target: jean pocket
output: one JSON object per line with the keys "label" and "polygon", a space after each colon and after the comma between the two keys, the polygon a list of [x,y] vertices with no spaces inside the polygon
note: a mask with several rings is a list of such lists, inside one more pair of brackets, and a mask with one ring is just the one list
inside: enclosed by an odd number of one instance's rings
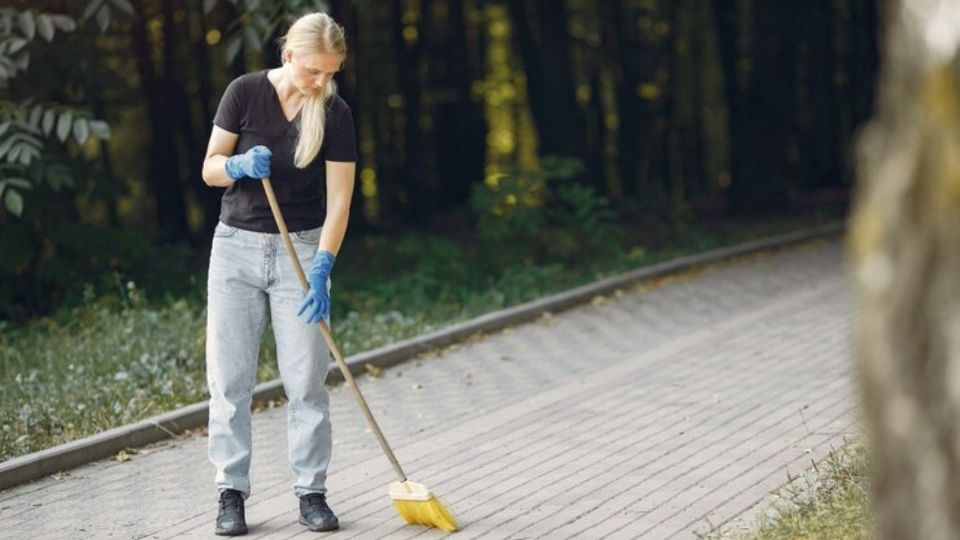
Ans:
{"label": "jean pocket", "polygon": [[223,238],[233,236],[237,232],[237,228],[226,224],[222,222],[218,222],[215,228],[214,233],[214,237]]}
{"label": "jean pocket", "polygon": [[315,228],[291,233],[292,240],[298,243],[315,247],[318,245],[321,234],[321,228]]}

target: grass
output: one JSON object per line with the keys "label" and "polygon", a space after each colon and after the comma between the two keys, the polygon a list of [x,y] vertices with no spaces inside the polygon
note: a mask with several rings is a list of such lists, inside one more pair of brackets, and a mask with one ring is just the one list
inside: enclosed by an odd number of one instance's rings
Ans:
{"label": "grass", "polygon": [[853,441],[834,451],[824,460],[798,477],[790,478],[788,484],[775,494],[773,503],[754,525],[745,524],[746,531],[736,531],[727,526],[702,537],[711,540],[734,538],[745,540],[772,540],[777,539],[818,540],[865,539],[870,537],[870,522],[868,504],[868,467],[865,450],[861,440]]}
{"label": "grass", "polygon": [[[131,281],[118,280],[111,294],[89,292],[83,303],[19,325],[0,321],[0,379],[5,383],[0,397],[0,461],[76,439],[206,399],[204,355],[205,312],[201,294],[152,300]],[[615,255],[571,263],[521,261],[492,272],[457,242],[423,235],[361,239],[346,245],[334,273],[333,328],[345,353],[353,354],[618,273],[683,255],[831,221],[831,217],[817,215],[706,227],[657,246],[619,250]],[[262,348],[258,382],[278,377],[274,346],[268,324]],[[205,281],[204,276],[191,276],[199,289]]]}

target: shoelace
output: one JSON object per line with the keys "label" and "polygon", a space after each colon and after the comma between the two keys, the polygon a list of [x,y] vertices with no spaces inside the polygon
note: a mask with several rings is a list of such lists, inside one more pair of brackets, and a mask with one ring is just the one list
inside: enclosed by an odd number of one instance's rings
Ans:
{"label": "shoelace", "polygon": [[229,492],[231,493],[226,493],[221,497],[220,502],[221,509],[227,510],[228,506],[239,510],[242,499],[242,495]]}
{"label": "shoelace", "polygon": [[325,495],[316,493],[311,493],[304,496],[304,498],[307,504],[308,508],[313,506],[316,504],[320,505],[321,509],[326,508]]}

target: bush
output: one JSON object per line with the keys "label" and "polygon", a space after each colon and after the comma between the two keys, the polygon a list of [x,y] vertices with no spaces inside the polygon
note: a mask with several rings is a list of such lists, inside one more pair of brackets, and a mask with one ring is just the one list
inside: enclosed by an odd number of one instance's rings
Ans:
{"label": "bush", "polygon": [[590,187],[576,182],[582,171],[582,164],[576,159],[548,156],[543,158],[540,170],[516,170],[497,178],[494,183],[474,186],[471,198],[471,206],[477,217],[481,258],[499,269],[524,259],[530,264],[548,262],[574,262],[579,258],[609,255],[619,251],[622,234],[616,220],[617,216],[607,200]]}
{"label": "bush", "polygon": [[[202,298],[203,273],[181,283],[194,291],[184,298],[148,299],[152,295],[117,272],[111,275],[101,290],[88,283],[77,305],[25,323],[0,322],[0,379],[6,381],[0,396],[0,461],[61,443],[207,398],[204,364],[205,313]],[[344,353],[350,355],[593,280],[601,276],[704,248],[704,240],[648,251],[638,247],[611,257],[537,264],[525,260],[488,273],[479,262],[480,254],[469,247],[436,237],[405,235],[395,238],[362,238],[347,243],[335,273],[332,299],[334,332]],[[265,381],[277,376],[275,347],[269,325],[262,345],[257,381]],[[774,232],[768,224],[748,233],[713,227],[705,239],[720,244]],[[791,222],[789,229],[804,225]]]}
{"label": "bush", "polygon": [[40,228],[32,221],[10,219],[3,223],[4,234],[0,235],[0,250],[5,256],[0,259],[0,320],[23,320],[29,317],[49,312],[61,305],[67,307],[79,305],[91,297],[110,297],[107,301],[122,302],[125,284],[131,279],[150,291],[163,291],[174,296],[182,296],[198,289],[191,273],[198,260],[185,246],[156,246],[142,233],[129,229],[117,229],[80,222],[50,221]]}
{"label": "bush", "polygon": [[7,382],[0,403],[0,453],[4,458],[44,448],[53,442],[95,432],[107,425],[123,424],[204,398],[203,313],[183,300],[161,310],[144,305],[135,285],[131,286],[121,308],[103,301],[57,313],[58,317],[48,317],[16,329],[0,332],[0,377]]}

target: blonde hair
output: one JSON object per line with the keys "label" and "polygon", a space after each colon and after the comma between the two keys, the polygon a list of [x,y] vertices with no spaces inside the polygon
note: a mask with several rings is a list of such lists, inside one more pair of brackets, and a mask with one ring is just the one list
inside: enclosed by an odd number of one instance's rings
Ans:
{"label": "blonde hair", "polygon": [[[280,42],[282,49],[281,54],[286,55],[288,51],[298,55],[331,54],[346,55],[346,44],[344,28],[325,13],[319,12],[305,15],[295,21]],[[294,163],[299,168],[305,168],[315,159],[322,145],[324,135],[325,113],[325,105],[336,93],[335,81],[331,80],[327,87],[316,95],[306,98],[300,112],[298,141],[295,150]]]}

